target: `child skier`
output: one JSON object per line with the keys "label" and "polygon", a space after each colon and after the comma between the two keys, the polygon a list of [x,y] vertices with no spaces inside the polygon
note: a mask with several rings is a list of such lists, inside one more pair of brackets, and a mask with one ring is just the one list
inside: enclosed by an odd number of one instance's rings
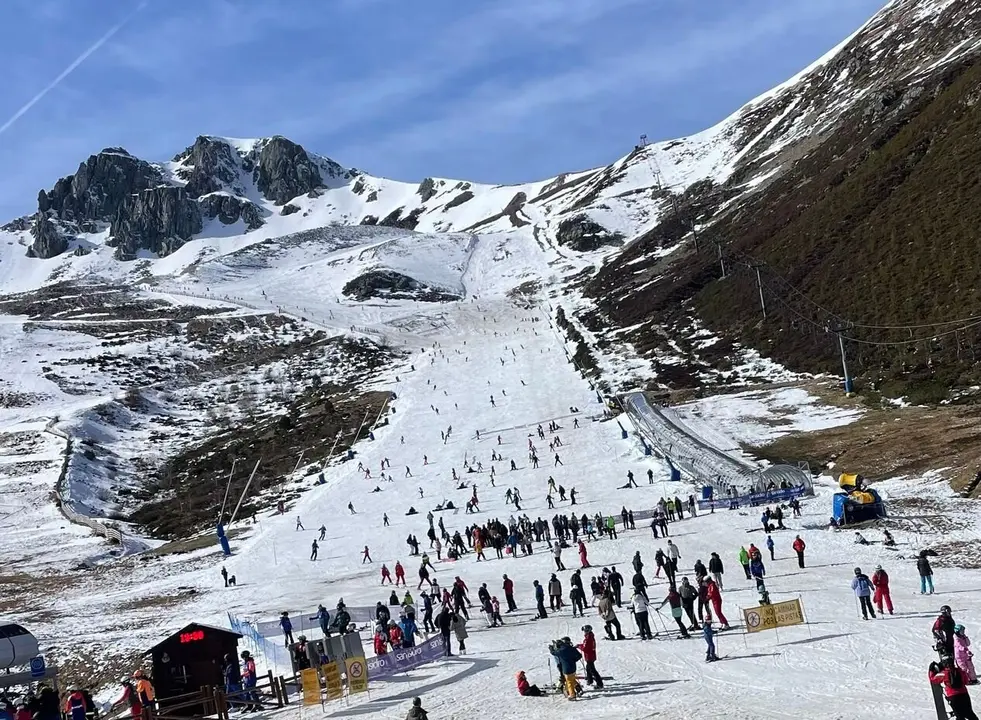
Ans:
{"label": "child skier", "polygon": [[702,630],[703,636],[706,642],[707,647],[706,658],[706,662],[713,662],[718,660],[714,640],[715,631],[712,626],[712,621],[711,616],[706,616],[703,623]]}
{"label": "child skier", "polygon": [[978,683],[975,668],[973,662],[973,652],[969,649],[971,644],[963,625],[957,624],[954,628],[954,655],[957,667],[964,673],[968,684],[974,684]]}

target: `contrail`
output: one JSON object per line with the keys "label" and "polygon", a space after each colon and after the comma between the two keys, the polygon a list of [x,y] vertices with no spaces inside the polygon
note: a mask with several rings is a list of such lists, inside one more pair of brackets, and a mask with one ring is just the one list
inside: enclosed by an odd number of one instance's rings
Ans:
{"label": "contrail", "polygon": [[0,134],[2,134],[57,86],[89,57],[107,42],[148,4],[149,0],[143,0],[135,9],[110,29],[80,55],[51,82],[19,109],[15,112],[13,116],[0,126]]}

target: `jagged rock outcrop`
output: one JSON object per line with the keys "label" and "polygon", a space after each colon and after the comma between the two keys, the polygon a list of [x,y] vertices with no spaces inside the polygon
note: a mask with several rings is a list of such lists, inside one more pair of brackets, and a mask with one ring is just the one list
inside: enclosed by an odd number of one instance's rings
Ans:
{"label": "jagged rock outcrop", "polygon": [[34,217],[30,231],[34,241],[28,250],[28,256],[45,259],[54,257],[66,251],[69,245],[68,238],[62,234],[57,226],[51,219],[46,212],[38,212]]}
{"label": "jagged rock outcrop", "polygon": [[38,209],[42,214],[52,210],[58,218],[70,221],[95,220],[107,220],[114,216],[129,195],[154,186],[162,182],[161,172],[149,163],[134,157],[122,148],[107,148],[80,164],[76,174],[59,179],[52,190],[39,192]]}
{"label": "jagged rock outcrop", "polygon": [[213,193],[198,200],[203,217],[216,218],[226,225],[233,224],[241,218],[249,230],[254,230],[263,226],[264,222],[262,209],[250,201],[231,195],[220,193]]}
{"label": "jagged rock outcrop", "polygon": [[193,145],[174,159],[185,164],[177,171],[177,175],[186,182],[185,190],[191,197],[199,197],[231,187],[236,189],[239,184],[239,171],[240,161],[228,143],[222,139],[205,136],[199,136]]}
{"label": "jagged rock outcrop", "polygon": [[413,278],[391,270],[371,270],[348,282],[342,290],[343,294],[359,301],[363,301],[375,297],[397,299],[411,299],[428,302],[448,302],[460,300],[460,296],[455,294],[436,289],[422,283]]}
{"label": "jagged rock outcrop", "polygon": [[433,178],[427,178],[422,181],[417,189],[417,193],[421,198],[424,203],[431,199],[436,193],[436,184]]}
{"label": "jagged rock outcrop", "polygon": [[115,257],[122,260],[133,259],[141,249],[161,255],[167,255],[182,246],[185,242],[202,229],[202,214],[198,204],[182,187],[162,186],[128,196],[124,201],[112,222],[110,230],[113,239],[108,243],[116,248]]}
{"label": "jagged rock outcrop", "polygon": [[282,205],[294,198],[322,186],[323,182],[318,166],[301,146],[281,136],[277,136],[270,139],[261,149],[253,172],[256,185],[264,197],[278,205]]}
{"label": "jagged rock outcrop", "polygon": [[580,252],[593,251],[605,245],[617,245],[622,243],[623,237],[617,233],[612,233],[585,215],[578,215],[561,222],[556,232],[556,240],[559,244]]}

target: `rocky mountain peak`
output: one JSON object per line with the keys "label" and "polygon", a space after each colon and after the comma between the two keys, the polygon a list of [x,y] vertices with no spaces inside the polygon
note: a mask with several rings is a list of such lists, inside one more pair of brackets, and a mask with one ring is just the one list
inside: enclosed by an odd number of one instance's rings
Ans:
{"label": "rocky mountain peak", "polygon": [[245,190],[241,183],[239,172],[243,161],[225,139],[207,136],[199,136],[192,145],[174,159],[180,165],[174,173],[186,182],[185,191],[192,197],[199,197],[210,193],[228,189],[240,195],[245,195]]}
{"label": "rocky mountain peak", "polygon": [[264,143],[258,153],[253,172],[253,178],[259,191],[269,200],[278,205],[283,205],[293,198],[324,186],[324,182],[318,165],[301,146],[282,136],[274,136]]}

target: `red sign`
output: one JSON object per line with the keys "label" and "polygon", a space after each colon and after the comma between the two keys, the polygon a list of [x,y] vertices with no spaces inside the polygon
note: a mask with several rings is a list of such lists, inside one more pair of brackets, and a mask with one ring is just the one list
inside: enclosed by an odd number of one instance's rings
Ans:
{"label": "red sign", "polygon": [[185,644],[203,640],[205,636],[203,629],[180,634],[180,643]]}

